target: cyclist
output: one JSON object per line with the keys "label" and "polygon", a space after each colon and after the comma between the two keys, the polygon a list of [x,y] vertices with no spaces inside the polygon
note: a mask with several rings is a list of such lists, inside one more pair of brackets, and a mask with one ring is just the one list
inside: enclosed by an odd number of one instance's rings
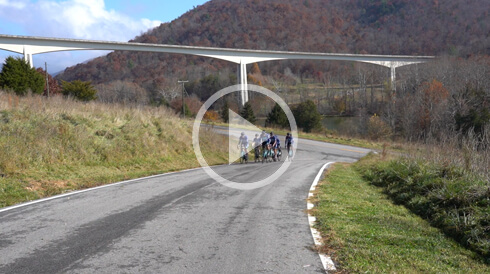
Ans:
{"label": "cyclist", "polygon": [[[237,147],[239,147],[241,153],[240,155],[242,158],[243,156],[245,161],[248,161],[248,147],[249,145],[248,138],[243,131],[242,133],[241,131],[241,137],[240,135],[239,141]],[[244,154],[242,156],[242,150]]]}
{"label": "cyclist", "polygon": [[293,146],[292,146],[294,142],[293,137],[290,133],[287,133],[285,140],[285,144],[288,152],[288,157],[292,157],[292,152]]}
{"label": "cyclist", "polygon": [[279,137],[276,135],[275,134],[276,143],[275,147],[276,151],[276,157],[280,162],[280,157],[282,154],[281,148],[280,141]]}
{"label": "cyclist", "polygon": [[266,146],[267,146],[269,139],[269,135],[264,131],[266,130],[263,130],[260,136],[262,143],[262,153],[266,150]]}
{"label": "cyclist", "polygon": [[259,134],[255,134],[255,138],[254,138],[253,143],[254,151],[255,161],[256,163],[259,159],[260,155],[260,145],[262,144],[262,140],[259,136]]}
{"label": "cyclist", "polygon": [[270,132],[268,143],[268,144],[273,151],[274,151],[273,157],[274,161],[276,156],[277,150],[277,146],[276,148],[277,141],[276,136],[272,133],[274,132]]}

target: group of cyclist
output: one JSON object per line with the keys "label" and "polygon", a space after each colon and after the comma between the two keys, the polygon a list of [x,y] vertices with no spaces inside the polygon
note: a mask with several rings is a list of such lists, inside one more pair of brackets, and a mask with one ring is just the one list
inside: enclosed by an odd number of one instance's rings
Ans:
{"label": "group of cyclist", "polygon": [[[282,153],[281,148],[280,138],[271,131],[269,135],[264,129],[261,134],[255,134],[255,137],[252,142],[252,145],[254,149],[255,162],[262,160],[262,162],[269,160],[270,161],[280,161]],[[242,131],[238,143],[241,153],[241,163],[243,159],[246,163],[248,160],[248,151],[249,143],[247,135]],[[285,143],[287,150],[288,154],[287,155],[290,160],[292,159],[292,152],[294,140],[291,134],[288,132],[285,138]]]}

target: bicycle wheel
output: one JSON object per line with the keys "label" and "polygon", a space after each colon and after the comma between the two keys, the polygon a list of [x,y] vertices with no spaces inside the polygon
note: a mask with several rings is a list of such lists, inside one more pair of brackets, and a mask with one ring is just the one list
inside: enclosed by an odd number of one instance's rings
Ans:
{"label": "bicycle wheel", "polygon": [[293,156],[293,152],[292,149],[289,149],[288,153],[288,157],[289,161],[292,161]]}

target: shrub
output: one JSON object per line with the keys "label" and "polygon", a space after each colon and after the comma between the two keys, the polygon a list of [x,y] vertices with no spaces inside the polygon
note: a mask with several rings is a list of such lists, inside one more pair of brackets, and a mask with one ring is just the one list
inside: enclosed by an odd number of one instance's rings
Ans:
{"label": "shrub", "polygon": [[381,117],[376,114],[375,114],[369,119],[368,124],[368,135],[370,139],[375,140],[384,139],[388,139],[391,137],[392,133],[391,129],[387,123],[381,119]]}
{"label": "shrub", "polygon": [[183,114],[182,113],[183,110],[184,112],[185,117],[191,117],[195,116],[201,107],[202,103],[197,96],[193,95],[184,98],[184,110],[182,107],[182,98],[176,98],[170,102],[170,107],[175,110],[176,114],[177,113]]}
{"label": "shrub", "polygon": [[210,121],[215,122],[219,119],[219,115],[216,111],[212,110],[208,110],[204,115],[204,119]]}
{"label": "shrub", "polygon": [[84,101],[89,101],[97,99],[97,91],[92,85],[90,81],[86,82],[78,80],[71,81],[73,82],[62,81],[62,94],[66,96],[71,96],[79,100]]}

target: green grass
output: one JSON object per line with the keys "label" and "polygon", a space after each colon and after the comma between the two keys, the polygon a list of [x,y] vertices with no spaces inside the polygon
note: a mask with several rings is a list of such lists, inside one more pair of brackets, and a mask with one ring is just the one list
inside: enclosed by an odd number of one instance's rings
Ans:
{"label": "green grass", "polygon": [[[46,98],[35,96],[18,97],[10,94],[0,92],[0,171],[0,207],[70,191],[118,181],[200,166],[192,148],[192,120],[181,119],[170,110],[163,108],[135,106],[109,105],[94,102],[82,103],[60,97]],[[204,129],[200,135],[201,149],[209,165],[227,162],[227,152],[216,140],[222,137]]]}
{"label": "green grass", "polygon": [[[367,148],[381,150],[383,147],[383,143],[366,139],[348,137],[346,136],[337,136],[333,134],[328,133],[327,131],[323,132],[314,132],[306,133],[300,130],[298,132],[299,138],[307,139],[338,144],[354,146]],[[262,127],[258,127],[268,132],[273,132],[276,134],[285,136],[291,130],[280,128]],[[228,127],[229,124],[217,121],[210,122],[205,120],[206,123],[218,126]],[[392,144],[391,149],[395,150],[399,149],[399,145]],[[242,127],[245,129],[247,127]]]}
{"label": "green grass", "polygon": [[373,141],[366,139],[357,138],[353,138],[345,136],[336,136],[332,134],[324,133],[308,133],[300,132],[299,135],[300,138],[326,142],[352,146],[368,148],[373,149],[381,149],[383,145],[379,142]]}
{"label": "green grass", "polygon": [[489,182],[463,168],[451,165],[446,163],[441,165],[419,159],[409,158],[398,158],[387,161],[380,161],[373,155],[358,165],[363,177],[374,185],[382,187],[384,191],[394,202],[405,206],[415,213],[427,220],[434,226],[439,228],[447,234],[463,245],[481,254],[490,264],[490,193]]}
{"label": "green grass", "polygon": [[337,263],[340,270],[351,273],[490,273],[490,267],[484,263],[482,258],[475,253],[466,249],[424,220],[401,205],[396,205],[383,193],[383,189],[372,185],[363,179],[352,165],[342,164],[336,164],[328,173],[320,185],[314,200],[317,205],[312,212],[317,218],[317,227],[323,235],[325,244],[321,251],[330,254]]}

